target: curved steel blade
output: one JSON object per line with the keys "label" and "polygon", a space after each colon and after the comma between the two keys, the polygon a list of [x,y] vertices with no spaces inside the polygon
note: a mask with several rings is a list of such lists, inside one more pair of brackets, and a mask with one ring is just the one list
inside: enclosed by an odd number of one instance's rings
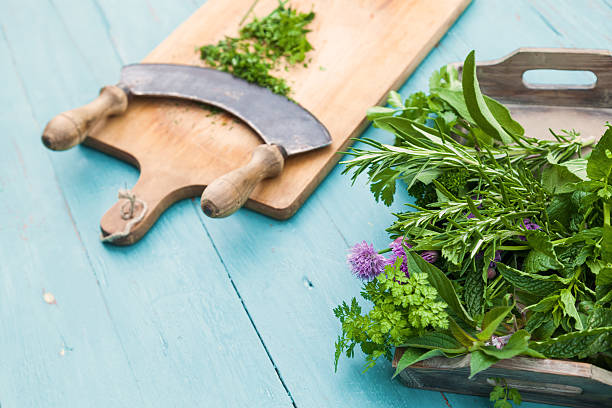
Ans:
{"label": "curved steel blade", "polygon": [[213,69],[191,66],[167,64],[135,64],[122,67],[120,86],[127,88],[132,95],[143,96],[173,97],[206,103],[228,111],[248,124],[266,143],[281,145],[289,156],[326,146],[331,143],[331,138],[325,126],[314,117],[310,112],[283,96],[276,94],[269,90],[236,77],[228,73]]}

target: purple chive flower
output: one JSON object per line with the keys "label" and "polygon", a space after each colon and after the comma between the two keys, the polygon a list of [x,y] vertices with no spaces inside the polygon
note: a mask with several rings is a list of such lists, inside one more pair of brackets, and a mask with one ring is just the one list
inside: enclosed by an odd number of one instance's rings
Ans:
{"label": "purple chive flower", "polygon": [[389,247],[392,249],[392,253],[398,257],[401,256],[406,256],[404,246],[408,248],[412,248],[412,247],[409,243],[405,242],[403,242],[404,237],[399,237],[394,240],[394,241],[390,243]]}
{"label": "purple chive flower", "polygon": [[387,263],[387,259],[376,251],[373,247],[373,245],[364,241],[361,243],[357,243],[351,248],[347,259],[353,273],[355,275],[359,278],[365,281],[371,281],[378,275],[383,272],[384,268]]}
{"label": "purple chive flower", "polygon": [[404,276],[409,277],[409,273],[407,267],[406,255],[404,247],[411,248],[412,246],[408,243],[403,241],[405,237],[399,237],[392,241],[389,245],[392,251],[392,256],[386,263],[390,265],[394,265],[398,257],[402,257],[403,261],[400,267],[401,271],[406,275]]}
{"label": "purple chive flower", "polygon": [[[540,230],[541,228],[542,227],[537,224],[533,222],[532,222],[530,218],[525,218],[523,221],[523,227],[527,230]],[[519,239],[523,241],[526,241],[526,237],[521,235],[520,237],[519,235]]]}
{"label": "purple chive flower", "polygon": [[439,252],[435,250],[428,250],[422,252],[421,255],[422,258],[429,263],[435,263],[437,260],[439,256]]}

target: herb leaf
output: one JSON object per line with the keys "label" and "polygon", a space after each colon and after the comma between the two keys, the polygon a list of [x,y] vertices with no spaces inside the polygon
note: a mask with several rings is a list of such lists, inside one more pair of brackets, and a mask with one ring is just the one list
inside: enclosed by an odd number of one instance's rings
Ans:
{"label": "herb leaf", "polygon": [[503,128],[489,108],[480,90],[476,75],[475,52],[471,51],[466,58],[463,66],[462,87],[468,111],[478,126],[490,135],[506,144],[512,143],[512,138]]}
{"label": "herb leaf", "polygon": [[512,310],[512,306],[508,306],[506,307],[496,307],[490,310],[484,315],[482,323],[482,331],[477,334],[478,339],[482,341],[486,341],[493,335],[495,331],[508,314]]}
{"label": "herb leaf", "polygon": [[408,270],[419,271],[427,274],[430,283],[438,292],[440,296],[448,305],[454,313],[467,323],[474,325],[474,321],[462,305],[455,291],[451,282],[442,271],[433,265],[427,262],[420,256],[410,251],[407,255],[407,260]]}

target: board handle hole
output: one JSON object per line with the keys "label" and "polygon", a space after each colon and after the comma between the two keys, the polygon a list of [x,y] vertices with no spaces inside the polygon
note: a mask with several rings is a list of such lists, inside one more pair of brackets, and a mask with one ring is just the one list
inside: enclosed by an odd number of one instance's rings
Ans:
{"label": "board handle hole", "polygon": [[533,89],[555,89],[559,88],[570,89],[591,89],[595,87],[597,82],[597,76],[592,71],[584,70],[566,70],[544,69],[525,70],[522,77],[525,87]]}

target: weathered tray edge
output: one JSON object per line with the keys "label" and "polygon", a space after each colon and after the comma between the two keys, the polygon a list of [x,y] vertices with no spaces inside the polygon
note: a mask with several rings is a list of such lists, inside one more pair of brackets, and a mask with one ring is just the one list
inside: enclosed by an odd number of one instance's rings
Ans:
{"label": "weathered tray edge", "polygon": [[[605,407],[612,398],[612,372],[590,364],[565,360],[541,359],[519,356],[499,362],[468,380],[470,355],[455,358],[437,357],[416,363],[402,371],[399,375],[401,382],[408,387],[431,390],[483,396],[487,396],[492,388],[491,378],[501,378],[527,383],[538,384],[542,387],[550,386],[546,392],[533,391],[536,387],[520,390],[523,400],[535,402],[577,407]],[[405,349],[397,347],[391,366],[395,369]],[[557,387],[561,389],[554,389],[550,387]]]}

